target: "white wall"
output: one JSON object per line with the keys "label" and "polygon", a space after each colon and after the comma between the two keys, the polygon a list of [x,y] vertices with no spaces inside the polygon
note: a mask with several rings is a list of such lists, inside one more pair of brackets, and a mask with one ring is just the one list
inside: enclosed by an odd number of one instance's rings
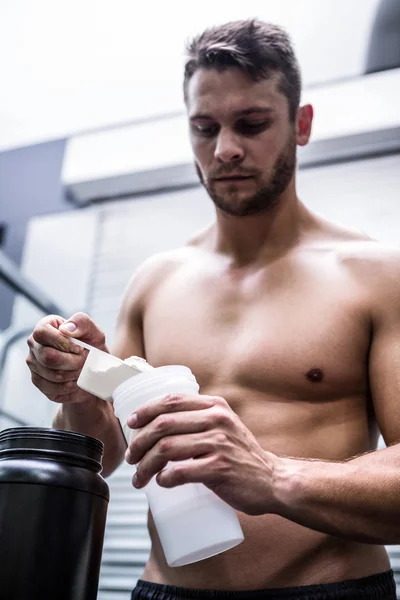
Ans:
{"label": "white wall", "polygon": [[184,41],[207,26],[238,18],[257,17],[284,25],[293,37],[306,84],[359,74],[363,69],[369,30],[379,0],[245,0],[205,0],[185,3],[180,0],[141,2],[132,0],[0,0],[0,61],[1,83],[0,106],[0,150],[69,135],[80,131],[182,109],[181,86]]}
{"label": "white wall", "polygon": [[[83,211],[73,211],[59,215],[41,216],[31,220],[28,227],[22,260],[22,273],[37,284],[68,316],[83,309],[86,304],[89,283],[92,267],[92,256],[95,249],[95,241],[97,222],[97,211],[88,208]],[[25,362],[28,351],[25,337],[12,346],[7,356],[6,364],[1,379],[0,402],[3,409],[25,421],[38,426],[49,427],[57,405],[51,402],[32,384],[29,370]],[[32,327],[45,315],[19,295],[14,304],[12,323],[15,327]],[[9,425],[5,420],[0,419],[0,430]]]}

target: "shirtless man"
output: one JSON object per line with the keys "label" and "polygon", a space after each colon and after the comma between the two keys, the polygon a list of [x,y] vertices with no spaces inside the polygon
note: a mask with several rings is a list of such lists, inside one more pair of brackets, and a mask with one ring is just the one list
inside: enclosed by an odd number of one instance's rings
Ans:
{"label": "shirtless man", "polygon": [[[78,431],[100,438],[105,443],[104,474],[109,475],[123,459],[139,465],[132,485],[141,489],[156,473],[159,484],[168,487],[190,482],[202,482],[237,510],[246,539],[241,545],[212,558],[180,568],[168,568],[150,514],[148,523],[153,546],[145,569],[132,598],[225,598],[302,599],[396,599],[395,588],[384,544],[400,544],[400,376],[400,253],[312,213],[297,199],[295,181],[296,145],[304,146],[309,140],[313,113],[310,105],[299,107],[300,81],[298,66],[286,34],[278,28],[256,21],[232,23],[206,31],[191,43],[185,74],[185,95],[193,150],[200,179],[216,207],[216,220],[183,248],[153,257],[140,268],[128,286],[119,317],[114,354],[122,358],[139,354],[153,365],[184,364],[192,369],[201,387],[198,397],[170,396],[155,399],[135,412],[129,424],[142,429],[127,449],[111,406],[75,386],[86,352],[67,341],[58,328],[107,351],[104,335],[86,314],[77,313],[66,322],[54,315],[41,319],[28,341],[30,352],[27,360],[34,384],[60,406],[54,424],[57,428]],[[167,462],[197,458],[160,472]],[[376,451],[379,430],[389,448]]]}

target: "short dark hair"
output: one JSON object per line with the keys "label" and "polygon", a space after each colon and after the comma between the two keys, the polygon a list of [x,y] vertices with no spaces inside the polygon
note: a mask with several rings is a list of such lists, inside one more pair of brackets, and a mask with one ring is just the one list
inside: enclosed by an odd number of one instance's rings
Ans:
{"label": "short dark hair", "polygon": [[201,68],[209,69],[213,68],[222,71],[231,67],[237,67],[247,74],[252,80],[257,81],[268,78],[275,73],[280,73],[279,89],[288,99],[290,121],[294,121],[300,103],[301,87],[301,75],[299,65],[293,49],[289,35],[281,27],[254,19],[229,22],[219,26],[210,27],[190,41],[187,46],[187,57],[184,74],[184,97],[187,102],[187,89],[188,83],[194,73]]}

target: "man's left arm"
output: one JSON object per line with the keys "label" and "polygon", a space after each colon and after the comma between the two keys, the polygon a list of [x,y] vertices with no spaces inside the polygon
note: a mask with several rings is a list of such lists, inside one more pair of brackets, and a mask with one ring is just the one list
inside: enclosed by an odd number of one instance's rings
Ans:
{"label": "man's left arm", "polygon": [[274,473],[274,485],[279,514],[302,525],[331,534],[367,543],[400,544],[400,363],[400,270],[397,257],[389,257],[388,264],[383,264],[372,293],[376,300],[373,312],[373,332],[369,360],[369,374],[371,394],[376,418],[387,448],[362,455],[344,462],[332,462],[285,459],[277,463]]}

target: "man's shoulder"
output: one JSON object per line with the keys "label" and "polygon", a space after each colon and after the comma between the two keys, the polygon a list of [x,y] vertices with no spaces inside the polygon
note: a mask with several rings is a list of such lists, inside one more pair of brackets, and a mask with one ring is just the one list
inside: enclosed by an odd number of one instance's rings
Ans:
{"label": "man's shoulder", "polygon": [[135,271],[127,285],[124,292],[122,302],[123,310],[132,315],[141,315],[149,300],[162,283],[166,281],[171,275],[190,260],[190,255],[194,251],[189,247],[182,247],[154,254],[143,261]]}
{"label": "man's shoulder", "polygon": [[369,238],[361,239],[344,240],[336,246],[337,255],[341,262],[362,270],[375,270],[377,269],[390,272],[390,271],[400,269],[400,248],[384,242]]}
{"label": "man's shoulder", "polygon": [[337,257],[341,265],[348,269],[353,276],[362,284],[367,286],[369,290],[376,290],[379,295],[390,295],[394,293],[400,297],[400,248],[374,239],[361,237],[357,239],[347,240],[337,243],[336,250]]}
{"label": "man's shoulder", "polygon": [[325,221],[324,226],[324,239],[329,247],[333,249],[340,261],[356,268],[367,269],[382,268],[393,269],[400,268],[400,247],[378,240],[363,231],[359,230],[329,221]]}
{"label": "man's shoulder", "polygon": [[371,240],[361,240],[346,244],[339,250],[340,262],[347,270],[363,297],[375,327],[382,323],[398,323],[400,318],[400,248],[382,242]]}
{"label": "man's shoulder", "polygon": [[138,280],[149,282],[153,281],[160,282],[160,279],[164,279],[180,268],[203,256],[205,251],[204,242],[210,230],[210,225],[202,230],[194,234],[184,245],[165,251],[157,253],[151,256],[144,261],[137,270],[135,277]]}
{"label": "man's shoulder", "polygon": [[364,284],[368,284],[368,288],[384,286],[384,291],[393,286],[397,286],[400,293],[400,247],[373,238],[368,234],[362,231],[331,222],[325,221],[322,228],[322,246],[327,248],[333,252],[339,264],[344,268],[348,270],[350,274]]}
{"label": "man's shoulder", "polygon": [[189,244],[188,245],[157,253],[144,260],[134,273],[129,285],[134,288],[139,293],[154,289],[154,286],[161,284],[178,270],[194,261],[201,253],[201,249],[195,245]]}

